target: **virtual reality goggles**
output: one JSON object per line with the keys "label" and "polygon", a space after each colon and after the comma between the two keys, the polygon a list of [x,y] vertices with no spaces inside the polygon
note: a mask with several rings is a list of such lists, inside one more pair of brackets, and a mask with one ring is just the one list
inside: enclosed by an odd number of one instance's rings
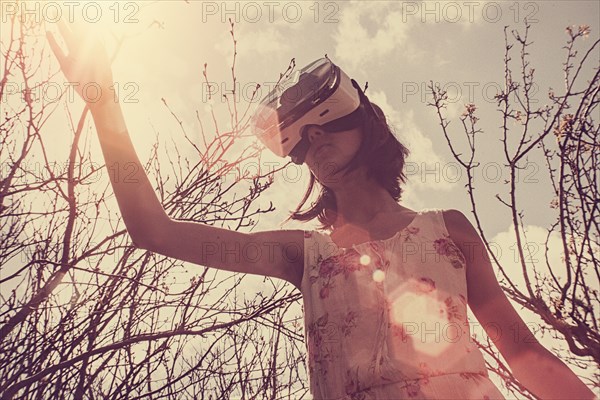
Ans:
{"label": "virtual reality goggles", "polygon": [[251,120],[252,131],[267,148],[280,157],[290,157],[295,164],[303,164],[310,145],[306,132],[306,126],[318,125],[329,133],[352,129],[361,125],[369,111],[375,119],[377,116],[370,103],[354,79],[351,79],[325,56],[294,72],[285,78],[266,96],[261,100]]}

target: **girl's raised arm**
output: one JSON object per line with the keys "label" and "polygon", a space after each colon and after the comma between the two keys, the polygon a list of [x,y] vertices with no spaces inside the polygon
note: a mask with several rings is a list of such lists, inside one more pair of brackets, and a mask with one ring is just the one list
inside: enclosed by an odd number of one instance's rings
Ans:
{"label": "girl's raised arm", "polygon": [[[65,56],[52,34],[48,32],[48,40],[67,79],[72,83],[77,83],[75,88],[87,104],[92,114],[107,167],[112,171],[109,175],[118,205],[131,238],[136,246],[171,257],[218,269],[275,277],[289,281],[300,289],[303,271],[303,252],[304,232],[300,230],[267,231],[248,234],[210,226],[202,223],[177,221],[170,218],[163,209],[136,153],[128,133],[120,105],[111,90],[113,83],[109,59],[103,45],[80,27],[73,25],[72,29],[59,21],[59,29],[69,49],[69,55]],[[82,89],[91,85],[101,88],[102,95],[91,100],[86,98],[86,94]]]}
{"label": "girl's raised arm", "polygon": [[[143,248],[151,239],[153,227],[169,219],[158,199],[141,164],[130,139],[120,105],[112,89],[113,81],[110,60],[104,47],[100,41],[80,26],[76,24],[66,24],[62,20],[57,24],[68,49],[68,55],[64,55],[51,32],[47,33],[49,44],[57,59],[65,76],[86,103],[90,110],[97,129],[99,139],[114,192],[127,229],[134,243]],[[99,88],[99,94],[92,93],[94,88]],[[88,98],[85,87],[91,94]]]}

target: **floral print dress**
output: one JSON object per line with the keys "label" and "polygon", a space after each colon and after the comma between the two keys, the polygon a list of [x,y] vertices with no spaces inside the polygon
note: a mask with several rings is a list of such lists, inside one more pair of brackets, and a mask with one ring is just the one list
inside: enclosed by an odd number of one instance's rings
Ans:
{"label": "floral print dress", "polygon": [[307,345],[310,389],[314,399],[359,400],[383,399],[505,399],[489,378],[482,353],[471,339],[467,315],[466,263],[463,254],[450,238],[440,209],[421,210],[410,224],[390,238],[357,244],[349,248],[338,247],[327,234],[315,230],[305,231],[304,240],[305,265],[301,288],[305,318],[305,341]]}

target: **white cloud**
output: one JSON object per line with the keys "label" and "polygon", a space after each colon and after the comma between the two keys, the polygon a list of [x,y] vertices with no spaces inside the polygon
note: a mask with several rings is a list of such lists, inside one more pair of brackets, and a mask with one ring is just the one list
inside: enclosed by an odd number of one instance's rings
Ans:
{"label": "white cloud", "polygon": [[[547,245],[545,242],[548,234],[546,227],[528,225],[522,229],[525,233],[521,237],[523,250],[530,282],[535,282],[533,266],[541,276],[551,278],[546,262],[547,258],[553,274],[561,285],[565,285],[567,277],[565,267],[562,239],[556,230],[549,236]],[[496,249],[494,253],[510,278],[512,282],[522,290],[525,290],[525,282],[518,252],[514,229],[512,223],[506,230],[495,235],[492,240]],[[575,239],[575,243],[578,249],[582,246],[581,239]],[[575,256],[573,255],[572,263],[576,262]]]}
{"label": "white cloud", "polygon": [[[393,2],[385,2],[379,7],[374,7],[368,2],[349,2],[341,9],[342,15],[337,31],[332,35],[335,42],[335,51],[336,57],[353,68],[362,63],[387,56],[402,49],[407,41],[407,32],[409,28],[409,24],[402,23],[402,14],[397,4]],[[376,27],[374,33],[370,33],[367,26],[363,24],[361,20],[366,18],[370,24]],[[404,56],[411,57],[410,51]]]}
{"label": "white cloud", "polygon": [[440,191],[444,191],[451,190],[455,185],[444,179],[434,179],[421,173],[423,167],[422,163],[426,163],[428,169],[433,168],[434,165],[444,165],[444,160],[435,151],[431,139],[425,134],[421,130],[415,121],[414,114],[414,110],[410,109],[400,111],[388,102],[386,94],[382,91],[368,93],[369,99],[380,106],[386,116],[388,123],[394,128],[397,138],[411,151],[407,161],[406,173],[408,178],[407,186],[410,186],[406,193],[412,192],[414,188],[423,189],[434,189]]}
{"label": "white cloud", "polygon": [[473,2],[457,2],[449,0],[444,1],[436,0],[423,0],[416,6],[409,4],[412,8],[407,13],[407,18],[414,18],[423,23],[429,23],[460,24],[464,31],[476,24],[496,22],[509,19],[516,12],[514,3],[511,8],[510,2],[505,5],[494,2],[485,1]]}
{"label": "white cloud", "polygon": [[[289,38],[283,34],[281,26],[271,24],[266,26],[255,24],[245,25],[241,24],[236,26],[235,32],[237,43],[237,57],[244,59],[248,58],[253,59],[264,56],[271,56],[283,54],[290,54],[292,49],[290,45]],[[216,41],[214,47],[221,54],[233,57],[233,43],[229,32],[222,40]]]}
{"label": "white cloud", "polygon": [[[525,290],[525,281],[519,257],[514,229],[512,224],[504,231],[500,232],[494,236],[492,240],[494,253],[512,282],[522,290]],[[527,226],[525,234],[526,238],[522,236],[524,250],[530,249],[531,254],[525,256],[528,274],[531,281],[533,277],[533,268],[534,264],[538,272],[542,272],[547,270],[543,264],[545,260],[544,252],[546,251],[544,244],[546,233],[546,229],[535,226]],[[548,255],[551,265],[560,265],[560,238],[554,235],[550,237],[548,245]],[[560,276],[560,272],[557,267],[555,272]]]}

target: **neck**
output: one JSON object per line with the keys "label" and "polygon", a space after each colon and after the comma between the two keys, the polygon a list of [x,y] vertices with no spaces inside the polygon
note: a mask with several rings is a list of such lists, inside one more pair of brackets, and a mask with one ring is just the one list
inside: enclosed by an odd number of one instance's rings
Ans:
{"label": "neck", "polygon": [[380,215],[392,212],[401,211],[406,208],[398,204],[387,191],[373,180],[367,179],[363,169],[359,169],[354,171],[343,179],[343,184],[337,185],[330,187],[335,196],[337,211],[333,213],[333,223],[332,228],[334,231],[348,225],[359,226],[364,227]]}

